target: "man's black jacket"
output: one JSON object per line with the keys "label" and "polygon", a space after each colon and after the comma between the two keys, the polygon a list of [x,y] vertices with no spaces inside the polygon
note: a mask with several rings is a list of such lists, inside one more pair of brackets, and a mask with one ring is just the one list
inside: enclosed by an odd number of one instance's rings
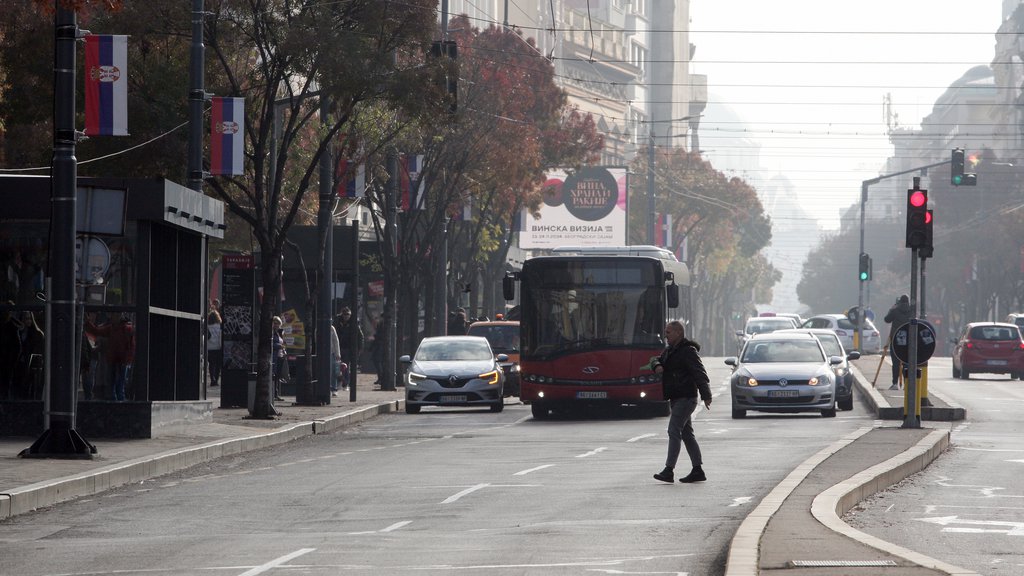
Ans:
{"label": "man's black jacket", "polygon": [[696,342],[684,338],[675,346],[670,347],[663,351],[658,361],[663,368],[662,378],[663,396],[666,400],[681,398],[695,398],[699,394],[702,400],[706,402],[711,399],[711,393],[709,385],[709,379],[699,354],[700,345]]}

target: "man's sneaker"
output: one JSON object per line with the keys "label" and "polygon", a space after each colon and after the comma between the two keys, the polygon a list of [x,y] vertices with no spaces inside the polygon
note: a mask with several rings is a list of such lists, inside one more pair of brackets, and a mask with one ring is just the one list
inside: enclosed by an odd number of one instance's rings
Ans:
{"label": "man's sneaker", "polygon": [[691,473],[684,477],[679,480],[682,483],[690,483],[706,481],[706,476],[702,468],[698,467],[692,470]]}
{"label": "man's sneaker", "polygon": [[899,390],[900,388],[898,384],[892,384],[889,388],[889,390]]}
{"label": "man's sneaker", "polygon": [[672,483],[674,480],[674,473],[672,468],[667,467],[659,473],[652,475],[655,479],[663,482]]}

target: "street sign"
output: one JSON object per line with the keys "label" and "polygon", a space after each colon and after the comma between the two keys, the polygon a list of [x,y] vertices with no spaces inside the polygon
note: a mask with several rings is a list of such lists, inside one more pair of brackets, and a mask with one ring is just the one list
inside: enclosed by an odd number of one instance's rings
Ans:
{"label": "street sign", "polygon": [[[933,326],[925,320],[917,320],[917,348],[916,359],[918,365],[926,364],[934,353],[936,345],[936,332]],[[893,335],[892,342],[893,352],[902,363],[909,363],[910,323],[905,323],[896,329]]]}

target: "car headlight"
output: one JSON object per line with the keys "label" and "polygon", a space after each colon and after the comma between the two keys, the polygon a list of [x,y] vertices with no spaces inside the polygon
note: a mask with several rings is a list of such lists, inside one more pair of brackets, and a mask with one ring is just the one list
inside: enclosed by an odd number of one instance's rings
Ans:
{"label": "car headlight", "polygon": [[415,386],[421,381],[428,379],[426,375],[421,374],[413,372],[408,372],[408,384],[414,386]]}
{"label": "car headlight", "polygon": [[520,370],[520,366],[517,364],[513,364],[510,369],[511,374],[512,373],[518,373]]}
{"label": "car headlight", "polygon": [[810,377],[808,381],[808,385],[813,386],[815,386],[819,384],[819,378],[817,377]]}
{"label": "car headlight", "polygon": [[500,380],[499,374],[499,370],[495,370],[482,374],[478,375],[478,379],[486,380],[488,384],[493,385],[498,384]]}
{"label": "car headlight", "polygon": [[754,378],[750,376],[740,376],[737,381],[739,385],[744,386],[755,387],[759,385],[758,381]]}

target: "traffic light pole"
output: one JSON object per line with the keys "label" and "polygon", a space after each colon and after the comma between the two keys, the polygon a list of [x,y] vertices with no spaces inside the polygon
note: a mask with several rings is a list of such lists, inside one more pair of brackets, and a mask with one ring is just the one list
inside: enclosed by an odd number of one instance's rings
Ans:
{"label": "traffic light pole", "polygon": [[[865,253],[865,235],[866,205],[869,186],[880,182],[884,180],[911,173],[918,172],[925,176],[927,169],[950,164],[951,159],[894,173],[882,175],[878,177],[862,181],[861,188],[860,217],[859,246],[859,255]],[[864,293],[865,289],[864,282],[858,282],[859,286],[858,295],[857,342],[857,350],[863,354],[862,334],[864,313]]]}
{"label": "traffic light pole", "polygon": [[[904,422],[901,428],[922,428],[918,413],[917,394],[917,351],[918,331],[919,327],[917,317],[917,291],[918,251],[915,247],[911,252],[911,277],[910,300],[913,313],[908,333],[908,355],[907,362],[906,391],[904,405]],[[915,177],[915,188],[917,179]]]}

